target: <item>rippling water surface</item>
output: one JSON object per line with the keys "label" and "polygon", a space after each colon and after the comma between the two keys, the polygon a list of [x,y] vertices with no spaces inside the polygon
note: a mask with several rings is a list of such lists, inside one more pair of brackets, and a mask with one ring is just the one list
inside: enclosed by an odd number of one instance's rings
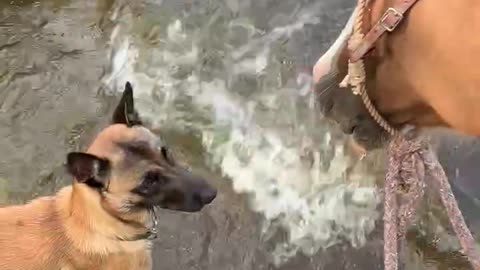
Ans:
{"label": "rippling water surface", "polygon": [[[201,214],[186,215],[166,212],[162,214],[160,229],[161,235],[155,246],[155,269],[381,269],[381,200],[374,186],[381,182],[383,169],[382,152],[369,154],[362,162],[346,143],[346,137],[312,109],[310,69],[319,55],[326,50],[344,25],[355,1],[224,0],[76,1],[18,1],[0,5],[2,16],[0,20],[0,94],[4,142],[0,145],[6,158],[0,162],[0,191],[0,200],[12,202],[27,200],[35,196],[51,193],[69,181],[63,175],[61,165],[66,150],[83,148],[104,123],[127,79],[133,83],[140,114],[173,145],[179,155],[210,178],[222,191],[214,204]],[[408,269],[449,269],[465,264],[454,251],[457,245],[433,216],[421,222],[412,237]],[[440,243],[432,245],[432,232]]]}
{"label": "rippling water surface", "polygon": [[[375,209],[378,200],[373,187],[375,178],[365,170],[345,172],[354,165],[344,148],[342,137],[334,133],[328,123],[315,118],[310,101],[310,78],[306,65],[288,53],[289,42],[304,31],[306,25],[318,24],[320,20],[318,14],[327,4],[320,2],[289,4],[285,11],[271,12],[277,2],[246,5],[240,1],[225,2],[192,3],[191,9],[175,16],[159,19],[157,10],[162,8],[158,3],[148,4],[145,8],[154,12],[147,12],[139,19],[133,19],[124,13],[111,37],[113,52],[111,58],[112,70],[104,79],[112,88],[120,89],[126,79],[132,81],[136,88],[142,115],[149,118],[154,126],[164,129],[172,129],[176,132],[189,132],[206,150],[205,162],[212,168],[216,168],[231,181],[235,191],[248,194],[251,208],[264,216],[262,232],[265,237],[273,237],[280,228],[287,233],[287,238],[277,243],[273,251],[276,264],[288,259],[300,251],[309,255],[315,254],[321,247],[325,248],[346,240],[356,247],[365,244],[367,234],[373,230],[378,215]],[[248,14],[261,11],[265,14],[263,28]],[[147,29],[143,27],[148,24],[154,24]]]}

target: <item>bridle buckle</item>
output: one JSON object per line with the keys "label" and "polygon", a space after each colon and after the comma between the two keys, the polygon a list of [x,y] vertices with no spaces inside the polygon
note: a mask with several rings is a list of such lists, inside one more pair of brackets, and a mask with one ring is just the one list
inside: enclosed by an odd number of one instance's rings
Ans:
{"label": "bridle buckle", "polygon": [[[382,17],[380,21],[381,26],[387,31],[390,32],[394,31],[395,29],[402,20],[403,18],[403,14],[398,11],[394,8],[390,7],[385,12]],[[394,19],[391,21],[391,25],[387,20],[391,17],[389,16],[393,16]]]}

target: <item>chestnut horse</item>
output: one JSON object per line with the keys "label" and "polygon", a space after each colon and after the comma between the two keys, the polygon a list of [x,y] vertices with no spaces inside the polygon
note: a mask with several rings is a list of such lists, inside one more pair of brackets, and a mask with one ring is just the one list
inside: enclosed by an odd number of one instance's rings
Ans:
{"label": "chestnut horse", "polygon": [[[358,6],[339,37],[330,49],[318,61],[313,70],[317,103],[327,118],[337,121],[345,132],[353,134],[356,141],[367,148],[377,147],[382,128],[390,134],[408,124],[418,127],[444,126],[474,136],[480,136],[480,125],[472,120],[480,116],[480,108],[475,102],[480,100],[480,94],[477,90],[480,85],[480,72],[474,66],[480,55],[480,38],[470,37],[470,32],[480,29],[480,2],[476,0],[457,1],[427,0],[359,0]],[[430,171],[439,185],[438,189],[452,225],[462,245],[463,250],[476,270],[480,268],[480,256],[475,248],[474,240],[463,218],[444,173],[437,163],[433,169],[434,159],[429,151],[410,152],[410,156],[405,160],[400,159],[399,149],[414,149],[408,142],[397,138],[390,146],[389,169],[387,173],[385,193],[384,235],[385,269],[398,269],[398,232],[405,229],[405,224],[398,225],[397,186],[406,180],[399,175],[403,165],[412,162],[417,166],[416,176],[421,172],[418,160],[426,160]],[[422,195],[423,188],[413,188],[411,201]],[[425,183],[418,177],[409,183],[420,187]],[[415,205],[403,205],[408,213],[415,213]],[[351,91],[340,89],[340,85],[353,87]],[[351,93],[360,94],[361,99]]]}
{"label": "chestnut horse", "polygon": [[[476,0],[450,1],[446,0],[418,0],[404,15],[394,31],[387,31],[372,43],[372,49],[363,57],[365,64],[367,92],[374,106],[390,125],[399,128],[406,124],[422,127],[445,126],[469,135],[480,136],[480,103],[480,70],[477,66],[480,62],[480,37],[476,35],[480,30],[480,1]],[[347,73],[348,61],[350,53],[346,43],[352,31],[356,14],[354,12],[340,35],[333,45],[316,63],[313,70],[317,103],[325,116],[338,122],[344,132],[353,134],[356,141],[367,148],[374,148],[379,146],[377,139],[382,132],[381,128],[373,122],[359,97],[353,95],[351,91],[337,87]],[[368,32],[379,21],[386,10],[404,0],[370,0],[363,21],[364,34]]]}

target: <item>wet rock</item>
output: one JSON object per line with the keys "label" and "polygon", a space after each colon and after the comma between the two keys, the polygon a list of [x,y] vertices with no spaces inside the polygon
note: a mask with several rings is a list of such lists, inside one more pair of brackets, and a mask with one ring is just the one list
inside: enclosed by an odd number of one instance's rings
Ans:
{"label": "wet rock", "polygon": [[[52,193],[70,182],[61,167],[67,151],[85,148],[93,135],[107,122],[116,98],[99,93],[99,79],[105,70],[108,56],[105,47],[111,16],[115,14],[110,9],[117,1],[88,0],[46,1],[13,1],[16,5],[8,6],[5,1],[0,3],[0,141],[0,204],[26,201],[35,196]],[[346,243],[329,247],[309,257],[300,255],[278,268],[273,265],[270,252],[276,239],[262,234],[262,217],[250,211],[246,195],[239,195],[234,192],[228,179],[221,178],[218,172],[204,173],[219,189],[219,195],[212,205],[200,213],[188,215],[163,211],[160,216],[159,237],[155,242],[153,255],[156,269],[171,270],[201,269],[206,270],[227,270],[296,269],[309,270],[326,269],[331,270],[382,269],[382,227],[379,223],[364,247],[355,248]],[[338,34],[355,1],[328,0],[323,1],[305,0],[303,4],[318,3],[319,21],[307,23],[295,39],[287,41],[286,51],[294,58],[287,61],[296,67],[311,65]],[[300,1],[245,1],[227,1],[227,9],[222,19],[246,14],[255,19],[258,28],[269,29],[294,18],[290,15],[292,10],[301,15]],[[478,142],[470,141],[453,153],[447,142],[440,152],[442,163],[446,165],[449,177],[457,178],[459,192],[467,198],[478,198],[475,167],[466,160],[476,160],[476,154],[464,155],[470,147],[476,146]],[[145,10],[142,4],[132,6],[134,18],[143,12],[170,12],[176,16],[204,8],[206,1],[157,0],[156,4],[162,7],[162,11]],[[423,258],[440,261],[439,257],[452,258],[451,253],[439,253],[437,247],[421,242],[415,235],[411,240],[420,251],[413,250],[412,261],[417,262],[409,269],[421,269],[424,264]],[[205,159],[200,145],[192,145],[189,138],[183,138],[184,142],[177,142],[191,148],[189,153],[199,159]],[[474,200],[468,199],[464,207],[473,219],[478,212]],[[182,67],[173,71],[178,79],[185,78],[193,67]],[[153,29],[145,36],[157,42],[162,33]],[[217,55],[214,63],[223,61],[223,55]],[[212,12],[207,6],[204,13]],[[306,164],[310,157],[306,151]],[[446,267],[453,265],[443,262]],[[370,166],[380,166],[377,162]]]}
{"label": "wet rock", "polygon": [[[106,62],[104,48],[92,38],[83,39],[73,35],[62,40],[50,38],[54,35],[60,36],[61,32],[80,33],[88,31],[84,26],[89,24],[93,18],[95,3],[86,4],[81,1],[57,13],[52,12],[52,2],[46,1],[37,5],[27,4],[20,6],[8,6],[2,8],[3,13],[9,15],[1,20],[3,33],[10,35],[7,39],[0,38],[0,44],[9,44],[0,51],[3,56],[1,61],[6,65],[1,65],[0,88],[0,122],[5,124],[0,131],[2,137],[0,148],[3,157],[0,163],[0,174],[10,180],[9,189],[19,200],[31,198],[39,171],[52,171],[58,164],[62,164],[68,145],[65,139],[70,130],[64,128],[78,122],[82,122],[86,119],[92,119],[91,123],[98,123],[101,116],[96,113],[103,106],[102,101],[95,97],[98,85],[98,78]],[[54,52],[71,44],[81,53],[64,57],[56,60]]]}

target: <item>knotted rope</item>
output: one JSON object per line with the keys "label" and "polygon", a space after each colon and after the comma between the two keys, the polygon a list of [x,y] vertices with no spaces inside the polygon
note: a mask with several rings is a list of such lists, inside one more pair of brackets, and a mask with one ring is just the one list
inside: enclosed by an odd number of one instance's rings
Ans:
{"label": "knotted rope", "polygon": [[[375,108],[368,96],[365,85],[365,81],[366,77],[363,58],[353,63],[349,61],[348,68],[348,73],[340,85],[342,87],[351,86],[353,94],[360,96],[367,110],[375,121],[391,135],[395,135],[396,131],[379,113]],[[348,47],[350,51],[357,47],[361,43],[364,38],[363,29],[363,21],[366,4],[366,0],[359,0],[356,8],[357,10],[357,16],[354,25],[353,33],[352,34],[348,41]]]}
{"label": "knotted rope", "polygon": [[407,229],[415,214],[417,206],[423,196],[427,178],[437,191],[446,210],[453,229],[459,239],[464,254],[469,258],[474,270],[480,270],[480,254],[476,248],[474,239],[465,222],[445,173],[435,154],[429,146],[417,137],[409,139],[403,136],[395,136],[388,146],[388,164],[384,190],[384,264],[385,270],[397,270],[399,259],[399,241],[404,242]]}
{"label": "knotted rope", "polygon": [[[347,75],[339,86],[344,87],[350,86],[354,95],[360,95],[366,108],[374,120],[392,136],[388,149],[388,164],[384,189],[384,270],[398,270],[399,256],[399,241],[403,243],[409,225],[415,214],[416,208],[424,193],[426,175],[430,177],[440,195],[441,200],[447,211],[448,217],[459,240],[464,253],[469,259],[475,270],[480,270],[480,256],[475,247],[475,241],[465,222],[452,191],[444,170],[430,147],[417,138],[406,138],[406,133],[397,131],[381,116],[372,103],[367,93],[365,84],[366,80],[364,61],[361,59],[356,62],[349,62]],[[364,39],[363,28],[363,18],[366,7],[367,0],[358,0],[357,11],[357,16],[352,34],[348,42],[349,49],[353,50]]]}

